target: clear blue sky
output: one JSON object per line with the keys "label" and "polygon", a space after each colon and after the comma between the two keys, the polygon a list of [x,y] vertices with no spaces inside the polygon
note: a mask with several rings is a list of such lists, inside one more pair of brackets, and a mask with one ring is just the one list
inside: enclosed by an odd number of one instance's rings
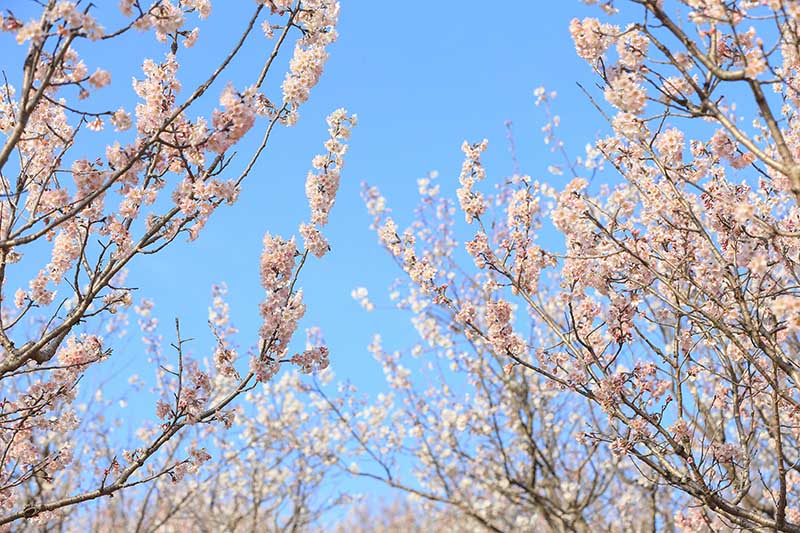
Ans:
{"label": "clear blue sky", "polygon": [[[301,280],[308,306],[306,325],[320,325],[331,348],[332,363],[338,376],[375,390],[383,374],[365,349],[374,332],[382,332],[390,349],[402,347],[412,330],[405,315],[389,309],[366,314],[349,295],[355,286],[366,286],[378,306],[388,307],[387,288],[399,272],[368,227],[370,221],[359,195],[362,180],[380,187],[401,223],[409,221],[417,197],[416,179],[438,169],[443,190],[455,191],[462,158],[461,141],[488,138],[491,144],[486,158],[490,178],[508,175],[513,169],[505,138],[504,120],[513,120],[522,172],[548,179],[546,167],[558,160],[543,143],[540,129],[545,120],[541,109],[534,108],[533,89],[543,84],[559,93],[555,108],[562,118],[562,132],[577,152],[604,126],[575,83],[593,84],[590,68],[576,56],[567,28],[570,18],[597,12],[575,1],[551,2],[516,1],[490,4],[482,1],[425,2],[415,9],[392,2],[343,0],[338,42],[331,47],[331,57],[320,85],[315,88],[296,128],[279,130],[257,169],[245,184],[238,205],[218,211],[197,243],[175,243],[170,250],[131,269],[131,280],[146,295],[156,295],[158,315],[168,324],[178,315],[186,326],[204,327],[211,283],[227,280],[233,317],[247,339],[258,327],[257,305],[262,297],[257,278],[261,239],[266,229],[288,235],[307,214],[303,185],[312,155],[318,153],[326,136],[324,118],[331,110],[342,106],[359,115],[359,125],[353,132],[339,196],[326,231],[333,251],[321,261],[310,261]],[[242,21],[253,3],[243,0],[214,8],[233,24]],[[225,49],[234,35],[214,35],[212,46]],[[234,72],[237,83],[244,85],[249,78],[244,70],[242,79]],[[253,132],[246,140],[253,143],[260,134]]]}
{"label": "clear blue sky", "polygon": [[[309,214],[303,187],[312,156],[320,152],[327,135],[324,117],[339,106],[358,114],[360,121],[353,134],[337,202],[325,231],[333,251],[321,261],[310,260],[301,279],[309,311],[301,329],[315,324],[323,328],[336,374],[374,392],[382,385],[382,372],[365,349],[374,332],[383,333],[387,349],[403,348],[413,342],[409,317],[390,308],[387,288],[399,272],[368,227],[370,220],[359,194],[362,180],[380,187],[401,224],[408,223],[417,197],[416,179],[438,169],[443,191],[454,192],[462,159],[461,141],[490,139],[486,161],[490,179],[510,175],[512,168],[503,122],[513,120],[521,171],[563,186],[564,179],[547,175],[546,166],[560,161],[542,142],[543,111],[534,106],[533,90],[540,85],[559,92],[554,109],[562,118],[561,134],[576,154],[605,126],[575,83],[591,87],[595,81],[588,66],[576,56],[568,30],[569,19],[599,12],[575,0],[551,1],[515,0],[501,3],[467,0],[401,4],[385,1],[343,0],[338,41],[330,49],[331,57],[322,80],[303,109],[299,124],[291,129],[278,128],[263,158],[246,182],[238,204],[219,209],[195,243],[177,242],[156,256],[138,258],[130,268],[129,284],[140,288],[136,295],[154,298],[166,341],[171,341],[173,319],[179,316],[186,333],[199,339],[190,348],[200,358],[212,350],[206,324],[211,284],[225,280],[229,284],[231,312],[244,344],[252,344],[260,323],[257,308],[264,294],[257,281],[262,236],[266,230],[289,236]],[[132,34],[121,48],[118,41],[79,48],[91,72],[98,66],[111,71],[114,83],[89,100],[96,108],[124,106],[132,110],[137,100],[128,80],[141,76],[141,57],[162,58],[165,50],[150,34]],[[179,51],[180,78],[189,89],[205,78],[232,45],[255,5],[251,0],[215,1],[212,17],[201,25],[201,38],[194,49]],[[208,115],[227,79],[242,89],[253,81],[253,68],[270,50],[272,45],[257,32],[246,46],[245,56],[233,65],[194,114]],[[19,75],[24,50],[7,34],[0,39],[0,58],[13,83]],[[111,29],[120,20],[116,1],[96,2],[94,12]],[[368,315],[349,294],[357,286],[366,286],[379,309]],[[110,128],[79,149],[92,158],[113,140]],[[238,147],[240,163],[253,150],[266,124],[261,122]],[[25,21],[38,10],[34,2],[0,2],[0,9],[10,8]],[[277,100],[283,72],[276,69],[267,82]],[[12,271],[9,283],[26,284],[34,272]],[[135,358],[140,347],[131,342],[116,354]],[[25,258],[43,264],[34,253]],[[137,336],[133,316],[130,331]]]}
{"label": "clear blue sky", "polygon": [[[568,30],[569,19],[599,12],[575,0],[490,2],[471,0],[408,3],[360,0],[341,0],[340,40],[330,48],[331,57],[321,83],[315,88],[297,127],[278,129],[259,165],[246,181],[238,204],[218,210],[196,243],[176,242],[158,256],[138,258],[130,269],[129,284],[140,288],[137,297],[154,297],[166,344],[171,340],[173,318],[180,317],[186,335],[198,338],[190,347],[196,358],[210,355],[212,347],[206,324],[212,283],[228,282],[233,320],[240,329],[242,344],[254,344],[260,321],[257,308],[264,295],[257,278],[262,236],[266,230],[286,236],[297,232],[297,224],[309,217],[303,184],[313,156],[321,151],[326,135],[325,115],[340,106],[360,115],[351,140],[340,192],[326,231],[333,251],[321,261],[310,260],[301,279],[309,311],[297,337],[302,343],[304,326],[320,325],[330,348],[332,365],[338,377],[351,380],[362,389],[375,393],[383,388],[383,373],[365,349],[375,332],[383,333],[387,350],[408,347],[414,340],[408,316],[390,308],[387,288],[399,272],[368,227],[371,222],[359,194],[362,180],[381,188],[401,225],[409,222],[417,196],[416,179],[436,169],[444,192],[454,192],[462,160],[461,141],[490,139],[486,161],[490,179],[509,175],[513,169],[503,122],[513,120],[521,171],[562,186],[566,179],[548,176],[546,166],[560,161],[542,142],[543,111],[534,106],[533,90],[540,85],[559,92],[554,109],[562,118],[561,134],[576,154],[605,126],[575,83],[593,86],[591,68],[576,56]],[[186,88],[203,79],[234,41],[254,6],[253,0],[217,0],[210,20],[195,48],[178,52]],[[116,45],[85,53],[90,72],[99,67],[112,71],[113,86],[97,93],[99,104],[135,106],[136,99],[128,80],[135,75],[141,77],[140,59],[144,53],[160,59],[164,50],[151,35],[134,35],[122,49]],[[253,81],[252,65],[261,61],[271,44],[257,34],[248,45],[246,55],[224,77],[241,89]],[[23,50],[7,35],[0,40],[0,57],[6,70],[17,73]],[[352,288],[366,286],[379,309],[368,315],[350,296]],[[265,123],[260,123],[236,149],[246,157],[260,139]],[[21,19],[36,6],[31,2],[0,2],[0,10],[11,6]],[[142,358],[136,341],[118,349],[115,358]],[[116,1],[95,2],[98,17],[116,16]],[[208,116],[225,81],[214,88],[201,114]],[[267,83],[277,89],[284,73],[276,70]],[[153,405],[146,405],[138,414],[152,419]],[[101,147],[110,142],[108,131],[97,136]],[[133,316],[130,332],[137,335]],[[34,274],[25,272],[24,283]]]}

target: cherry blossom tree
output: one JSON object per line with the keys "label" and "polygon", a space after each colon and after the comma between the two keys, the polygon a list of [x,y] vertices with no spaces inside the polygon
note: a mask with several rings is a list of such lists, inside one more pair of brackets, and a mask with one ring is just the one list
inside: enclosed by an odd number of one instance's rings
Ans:
{"label": "cherry blossom tree", "polygon": [[[463,143],[464,160],[454,203],[429,178],[420,182],[424,207],[409,228],[401,230],[377,189],[368,187],[364,193],[380,240],[405,273],[399,304],[409,309],[424,341],[420,369],[399,363],[401,356],[374,346],[394,392],[372,405],[350,407],[352,400],[329,398],[331,413],[350,426],[364,462],[349,469],[463,514],[479,529],[549,528],[557,530],[643,529],[800,531],[799,285],[800,259],[800,125],[797,121],[800,3],[793,1],[630,0],[593,2],[602,8],[601,18],[574,19],[569,28],[577,52],[596,72],[603,100],[588,89],[587,100],[608,122],[608,130],[579,158],[567,158],[568,182],[554,185],[519,173],[488,186],[482,158],[488,141]],[[398,474],[403,451],[415,456],[416,484]],[[559,122],[554,116],[544,129],[556,152],[569,153],[556,132]],[[553,94],[537,89],[537,103],[550,105]],[[451,364],[462,381],[445,373]],[[624,514],[641,521],[625,525]],[[451,219],[459,210],[466,224]]]}
{"label": "cherry blossom tree", "polygon": [[[292,355],[289,344],[305,311],[297,278],[310,253],[321,258],[329,248],[322,232],[335,199],[353,117],[340,108],[328,117],[329,137],[322,154],[313,159],[306,184],[311,215],[299,228],[303,243],[265,233],[260,278],[266,295],[259,311],[264,325],[239,347],[220,288],[216,292],[209,322],[217,340],[206,360],[190,357],[179,322],[171,333],[172,347],[162,351],[150,300],[135,305],[157,377],[152,423],[124,429],[135,437],[129,449],[109,438],[108,402],[99,390],[91,404],[83,403],[80,382],[87,375],[102,380],[112,361],[135,356],[115,349],[114,340],[135,300],[124,273],[178,240],[195,240],[218,206],[234,203],[265,148],[276,125],[293,125],[320,76],[336,33],[339,3],[332,0],[257,0],[252,7],[221,63],[205,67],[205,77],[194,87],[181,86],[181,51],[196,44],[211,13],[210,0],[122,0],[116,14],[108,4],[52,0],[40,3],[31,18],[8,10],[0,15],[2,46],[19,57],[20,72],[4,72],[0,94],[0,295],[0,379],[3,388],[0,417],[0,524],[6,528],[20,520],[69,522],[86,516],[83,506],[135,486],[127,501],[140,493],[141,522],[152,528],[173,499],[149,508],[153,495],[164,495],[163,483],[177,483],[211,459],[207,445],[227,453],[221,432],[228,430],[252,439],[271,426],[250,421],[237,427],[236,398],[260,404],[291,391],[288,383],[257,393],[250,392],[258,382],[268,383],[287,362],[306,374],[328,366],[327,351],[318,333],[310,335],[307,350]],[[112,89],[113,61],[107,58],[92,67],[78,53],[99,46],[125,46],[153,37],[164,52],[158,58],[141,58],[141,73],[133,81],[132,107],[102,109],[94,93]],[[246,60],[253,77],[237,86],[224,80],[231,64]],[[267,87],[282,50],[294,48],[280,87]],[[238,142],[252,129],[260,129],[262,138],[252,153],[233,155]],[[286,485],[304,492],[317,482],[314,463],[307,465],[313,472]],[[262,56],[243,58],[244,42],[255,39],[265,42]],[[308,505],[282,516],[308,517]],[[215,464],[217,474],[231,461],[227,456]],[[143,387],[131,378],[131,395]],[[288,498],[296,508],[302,496]]]}
{"label": "cherry blossom tree", "polygon": [[[559,531],[638,530],[673,521],[656,497],[656,485],[642,482],[621,457],[606,446],[582,435],[587,427],[596,426],[605,415],[594,404],[575,404],[570,393],[554,386],[538,374],[513,371],[505,354],[480,339],[465,323],[466,318],[477,325],[497,306],[486,286],[499,290],[501,281],[495,272],[460,267],[455,201],[441,194],[441,184],[434,173],[418,181],[420,202],[413,225],[402,236],[425,250],[419,266],[432,272],[447,272],[447,289],[465,303],[462,314],[447,305],[445,289],[420,286],[413,278],[399,279],[392,287],[395,306],[410,313],[420,339],[406,350],[386,351],[382,337],[376,335],[369,348],[382,367],[390,390],[375,397],[363,396],[351,385],[334,394],[321,385],[314,388],[330,423],[347,427],[351,435],[336,452],[339,467],[359,478],[380,482],[396,492],[406,493],[414,502],[413,506],[394,504],[381,511],[367,508],[363,512],[388,513],[385,521],[438,530],[491,531]],[[385,201],[375,188],[365,187],[364,196],[379,229],[392,224]],[[550,331],[533,323],[525,342],[531,345],[552,345],[558,342]],[[379,309],[362,287],[352,293],[367,311]],[[503,206],[515,188],[504,184],[495,203]],[[398,263],[403,268],[408,255],[401,253]],[[357,509],[352,519],[358,522],[361,511]]]}
{"label": "cherry blossom tree", "polygon": [[[414,502],[352,513],[339,528],[354,531],[377,512],[376,526],[478,530],[574,530],[800,531],[800,364],[800,204],[799,45],[800,3],[793,0],[595,0],[599,18],[574,19],[569,27],[577,53],[595,71],[600,91],[586,89],[587,102],[609,125],[578,159],[560,139],[553,93],[539,88],[533,95],[547,112],[546,139],[565,163],[551,166],[552,183],[519,173],[490,182],[482,160],[488,141],[464,142],[461,175],[443,181],[431,175],[418,181],[421,203],[409,228],[401,229],[377,188],[365,186],[364,196],[380,241],[403,272],[392,296],[411,316],[420,341],[395,351],[376,336],[370,348],[385,372],[389,390],[372,399],[345,382],[334,388],[327,373],[311,385],[292,374],[275,377],[284,362],[309,373],[327,366],[327,351],[317,330],[309,330],[307,349],[294,355],[288,347],[304,309],[296,280],[309,254],[322,257],[329,248],[321,232],[328,219],[353,118],[340,110],[331,115],[326,153],[314,159],[306,185],[311,214],[299,228],[304,245],[267,233],[261,267],[263,324],[245,365],[221,287],[214,291],[210,321],[217,343],[207,363],[190,358],[178,324],[171,351],[163,351],[150,300],[134,306],[155,361],[161,401],[154,402],[156,422],[138,430],[141,445],[126,451],[107,438],[102,394],[81,410],[74,407],[80,379],[111,357],[110,335],[85,330],[90,323],[114,325],[134,302],[123,271],[184,234],[193,240],[217,206],[234,200],[277,124],[292,124],[319,75],[334,34],[338,5],[324,0],[258,2],[237,46],[195,91],[180,99],[177,52],[200,36],[187,22],[210,14],[205,1],[122,2],[126,23],[111,31],[101,28],[92,8],[67,2],[46,2],[38,20],[27,22],[5,13],[0,25],[28,49],[20,79],[5,81],[0,106],[2,200],[0,207],[0,291],[41,245],[49,255],[12,300],[3,297],[0,376],[4,382],[0,524],[27,518],[66,528],[98,528],[99,520],[138,530],[180,529],[206,523],[210,529],[312,529],[325,509],[348,501],[325,485],[341,472],[411,495]],[[133,89],[142,101],[135,110],[89,111],[93,93],[111,82],[109,72],[89,72],[72,45],[89,40],[123,39],[134,31],[153,31],[167,51],[163,62],[146,61]],[[210,120],[189,118],[259,24],[275,46],[250,89],[223,88]],[[69,157],[79,139],[109,128],[136,128],[134,141],[110,145],[98,159]],[[228,179],[231,149],[261,117],[266,122],[263,142],[240,173]],[[294,34],[299,36],[277,105],[261,88],[281,47]],[[352,293],[366,310],[378,309],[361,287]],[[232,407],[240,395],[253,410],[243,418]]]}
{"label": "cherry blossom tree", "polygon": [[348,532],[359,533],[373,532],[378,533],[385,533],[401,531],[427,531],[434,530],[463,529],[464,521],[459,519],[457,514],[453,513],[446,517],[440,515],[434,516],[430,513],[422,511],[405,500],[397,499],[377,505],[366,505],[354,506],[346,517],[336,525],[335,533],[344,533]]}
{"label": "cherry blossom tree", "polygon": [[350,496],[332,488],[340,478],[337,471],[331,468],[336,433],[308,413],[308,385],[299,372],[285,372],[256,390],[249,391],[237,413],[242,421],[229,430],[183,432],[167,445],[174,459],[182,448],[204,442],[216,455],[201,469],[188,469],[179,484],[165,475],[148,484],[121,491],[116,497],[98,500],[84,507],[62,511],[48,521],[50,528],[72,531],[269,531],[304,531],[320,526],[320,519],[338,506],[350,503]]}

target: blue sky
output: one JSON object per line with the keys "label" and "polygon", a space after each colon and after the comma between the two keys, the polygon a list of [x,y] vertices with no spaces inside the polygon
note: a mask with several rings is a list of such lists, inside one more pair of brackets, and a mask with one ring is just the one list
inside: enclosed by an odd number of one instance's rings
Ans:
{"label": "blue sky", "polygon": [[[254,345],[260,322],[258,306],[264,295],[257,278],[264,231],[290,236],[309,215],[303,184],[312,159],[327,138],[325,116],[340,106],[360,115],[352,137],[337,201],[325,231],[333,251],[320,261],[310,260],[301,278],[308,310],[297,339],[303,342],[303,327],[321,326],[331,352],[331,363],[338,377],[352,381],[363,391],[383,391],[383,374],[366,349],[374,333],[382,333],[386,350],[408,347],[415,341],[410,316],[391,308],[387,289],[399,272],[368,226],[371,222],[359,194],[362,180],[381,188],[402,227],[410,221],[417,198],[417,179],[436,169],[444,193],[453,193],[458,185],[462,140],[490,139],[485,159],[490,181],[513,172],[504,123],[513,121],[521,171],[563,187],[567,178],[549,176],[546,168],[560,161],[542,141],[543,110],[534,106],[533,90],[541,84],[559,93],[553,110],[562,117],[561,134],[575,155],[605,127],[575,82],[591,88],[595,82],[589,66],[576,56],[568,30],[569,19],[598,13],[575,0],[551,1],[516,0],[500,3],[471,0],[407,3],[359,0],[343,0],[338,42],[330,48],[331,57],[321,82],[314,90],[295,128],[278,128],[261,160],[246,182],[237,205],[219,208],[196,243],[176,242],[157,256],[138,258],[130,268],[129,284],[139,288],[137,297],[154,298],[166,345],[172,340],[174,318],[179,317],[186,336],[198,339],[188,347],[195,357],[210,356],[213,346],[206,325],[211,285],[226,280],[233,319],[243,345]],[[254,6],[252,0],[216,1],[211,19],[201,26],[201,37],[195,49],[179,51],[180,77],[188,91],[203,79],[232,45]],[[92,98],[93,105],[133,109],[136,101],[128,79],[141,75],[141,57],[163,58],[165,47],[154,42],[152,35],[133,34],[120,48],[116,43],[82,50],[91,73],[97,66],[111,71],[115,83]],[[208,117],[227,79],[242,89],[253,82],[253,65],[259,63],[272,45],[257,33],[239,60],[218,82],[198,113]],[[24,51],[7,34],[0,39],[0,59],[9,73],[17,72]],[[379,309],[368,315],[350,296],[352,288],[366,286]],[[266,124],[262,122],[238,145],[239,164],[252,153]],[[117,348],[115,359],[145,359],[137,342],[125,342]],[[109,129],[82,147],[89,156],[113,141]],[[116,1],[95,2],[98,18],[117,17]],[[0,2],[1,9],[11,6],[22,19],[34,3]],[[276,100],[284,71],[276,70],[267,81]],[[152,419],[154,405],[130,405],[144,418]],[[17,272],[23,284],[34,272]],[[131,317],[130,332],[136,337],[135,317]]]}
{"label": "blue sky", "polygon": [[[559,93],[555,109],[562,118],[562,134],[577,153],[604,125],[575,83],[593,84],[590,68],[575,55],[567,27],[571,18],[593,12],[578,2],[506,2],[500,10],[478,1],[425,3],[424,11],[402,8],[391,2],[343,1],[339,41],[330,48],[331,58],[296,127],[278,130],[260,164],[245,184],[241,198],[233,208],[219,209],[197,243],[176,243],[167,252],[131,268],[131,280],[146,295],[155,296],[158,314],[167,325],[178,315],[186,327],[204,327],[211,283],[227,280],[233,317],[245,343],[259,326],[257,305],[263,295],[258,285],[258,262],[264,230],[289,235],[308,213],[303,187],[312,156],[320,151],[326,136],[324,117],[335,108],[343,106],[360,116],[352,137],[339,196],[326,231],[333,251],[321,261],[310,261],[301,280],[309,310],[304,326],[320,325],[330,346],[332,363],[338,376],[375,391],[383,375],[366,350],[373,333],[381,331],[390,349],[409,345],[413,332],[406,316],[389,308],[387,288],[399,272],[368,227],[370,220],[359,194],[362,180],[381,188],[400,223],[409,222],[417,196],[416,179],[438,169],[443,191],[455,191],[462,158],[460,147],[462,140],[490,139],[486,160],[490,178],[511,174],[512,164],[505,136],[504,121],[513,121],[521,170],[536,177],[559,180],[546,174],[547,165],[559,161],[542,142],[543,111],[534,106],[533,90],[541,84]],[[380,309],[368,315],[350,298],[352,288],[365,286]],[[220,18],[241,21],[249,11],[250,1],[232,2]],[[224,49],[233,36],[208,32],[207,47]],[[244,155],[261,134],[252,132],[239,150]],[[240,80],[236,70],[230,75],[239,86],[247,83],[246,68]],[[196,344],[199,356],[206,345]]]}
{"label": "blue sky", "polygon": [[[219,208],[196,243],[177,241],[159,255],[138,258],[130,268],[129,284],[139,288],[136,296],[154,298],[166,343],[172,340],[174,318],[179,317],[186,335],[199,339],[189,347],[196,357],[205,357],[212,348],[206,325],[212,283],[228,282],[232,315],[244,345],[253,345],[260,322],[257,306],[264,296],[257,279],[262,236],[266,230],[289,237],[309,214],[303,186],[312,159],[327,137],[325,116],[340,106],[360,115],[353,134],[337,202],[325,231],[333,250],[322,261],[310,260],[301,279],[309,311],[301,328],[317,325],[323,330],[337,375],[375,393],[382,388],[382,373],[365,348],[376,331],[384,335],[386,349],[407,348],[414,340],[408,316],[390,307],[387,288],[399,271],[380,247],[359,194],[362,180],[380,187],[401,226],[409,222],[417,199],[416,179],[438,169],[444,193],[455,191],[462,158],[461,141],[491,140],[485,158],[490,180],[513,172],[504,123],[513,120],[520,170],[561,187],[567,179],[547,175],[547,165],[561,162],[542,141],[543,110],[534,106],[533,90],[541,84],[559,93],[553,110],[562,117],[561,134],[575,155],[605,127],[575,82],[591,88],[595,82],[590,69],[575,53],[568,31],[569,19],[599,12],[575,0],[552,2],[513,1],[495,4],[475,0],[427,2],[414,9],[412,5],[361,0],[343,0],[338,41],[332,46],[326,71],[295,127],[277,129],[265,154],[246,182],[237,205]],[[125,107],[132,110],[137,101],[129,80],[141,76],[142,57],[162,58],[166,48],[149,34],[134,33],[121,42],[77,45],[91,72],[98,67],[112,71],[113,83],[88,100],[95,109]],[[201,23],[201,38],[193,49],[179,51],[180,77],[187,92],[205,78],[236,41],[255,4],[250,0],[216,1],[211,19]],[[272,47],[258,32],[249,41],[241,58],[223,75],[194,113],[208,116],[228,79],[241,89],[253,82],[253,71]],[[0,58],[13,83],[19,75],[24,49],[7,34],[0,39]],[[115,134],[109,129],[78,145],[75,156],[95,158],[118,135],[122,143],[129,141],[133,133]],[[121,20],[115,2],[97,2],[93,12],[111,29]],[[267,124],[259,123],[237,148],[239,165],[251,154]],[[379,309],[368,315],[350,296],[352,288],[366,286]],[[35,2],[0,2],[0,9],[10,8],[25,21],[37,11]],[[10,275],[9,284],[25,285],[33,274],[20,265]],[[283,70],[276,69],[267,80],[273,98],[278,99]],[[139,357],[139,345],[127,342],[116,351],[126,359]],[[33,252],[25,259],[38,270],[46,260]],[[133,316],[130,330],[136,336]]]}

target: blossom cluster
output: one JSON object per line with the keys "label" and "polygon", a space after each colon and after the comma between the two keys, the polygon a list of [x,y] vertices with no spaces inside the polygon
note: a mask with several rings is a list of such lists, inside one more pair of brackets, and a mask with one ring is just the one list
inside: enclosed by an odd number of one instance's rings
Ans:
{"label": "blossom cluster", "polygon": [[311,213],[310,223],[304,223],[300,225],[300,232],[303,237],[305,249],[319,258],[323,257],[330,248],[327,241],[320,232],[321,228],[326,225],[338,191],[345,155],[348,146],[345,142],[350,138],[351,130],[357,123],[357,115],[348,115],[346,110],[338,109],[327,117],[330,138],[324,143],[328,154],[315,156],[311,164],[315,170],[309,172],[306,180],[305,189]]}
{"label": "blossom cluster", "polygon": [[[303,29],[304,35],[296,44],[289,68],[282,85],[284,103],[289,106],[291,113],[290,123],[296,120],[296,109],[308,100],[311,89],[318,83],[328,56],[326,47],[337,40],[338,34],[335,28],[338,21],[340,8],[338,0],[304,0],[295,18],[295,22]],[[273,4],[274,9],[280,11],[288,9],[288,5]]]}
{"label": "blossom cluster", "polygon": [[486,204],[482,193],[474,189],[475,185],[485,177],[485,171],[480,161],[480,156],[487,146],[489,142],[484,139],[481,143],[469,144],[465,141],[462,145],[462,150],[465,154],[465,158],[459,179],[461,186],[457,192],[461,207],[465,214],[467,222],[471,222],[473,219],[478,218],[486,211]]}

